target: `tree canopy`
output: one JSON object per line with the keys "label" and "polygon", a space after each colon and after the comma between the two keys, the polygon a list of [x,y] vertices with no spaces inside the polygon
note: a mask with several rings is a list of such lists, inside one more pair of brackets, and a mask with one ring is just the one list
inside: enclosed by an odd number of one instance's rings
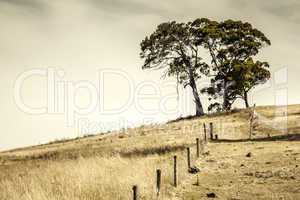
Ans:
{"label": "tree canopy", "polygon": [[[203,77],[209,77],[212,84],[208,87],[201,86],[201,92],[210,95],[209,99],[214,101],[208,109],[229,110],[236,99],[241,98],[245,101],[246,108],[249,106],[247,93],[254,87],[267,81],[270,77],[269,64],[263,61],[255,61],[254,57],[259,53],[260,49],[271,44],[270,40],[260,31],[252,26],[250,23],[232,20],[227,20],[220,22],[215,21],[204,18],[200,18],[191,22],[183,23],[178,23],[174,21],[160,24],[155,31],[141,42],[141,51],[140,55],[144,62],[142,69],[164,69],[164,76],[175,76],[178,82],[185,87],[190,86],[193,92],[197,115],[204,115],[203,108],[199,95],[197,81]],[[207,52],[210,58],[209,62],[202,59],[205,55],[199,53]],[[221,96],[222,102],[216,102]]]}
{"label": "tree canopy", "polygon": [[179,83],[185,85],[183,87],[190,86],[192,89],[196,106],[196,115],[203,115],[204,113],[202,104],[199,97],[196,81],[200,78],[202,74],[207,74],[209,69],[207,64],[203,62],[199,54],[199,47],[196,42],[195,38],[191,31],[191,27],[187,24],[174,22],[161,23],[157,28],[155,32],[141,42],[141,52],[140,56],[145,60],[142,68],[147,69],[151,68],[158,69],[165,69],[164,74],[168,76],[176,76]]}
{"label": "tree canopy", "polygon": [[[223,22],[217,22],[203,18],[201,19],[197,19],[191,23],[195,31],[199,41],[205,49],[207,49],[211,57],[211,66],[213,74],[212,84],[209,88],[205,88],[201,91],[210,95],[215,99],[219,96],[223,96],[222,110],[230,110],[232,105],[237,98],[243,98],[247,107],[248,107],[247,93],[255,86],[266,81],[270,76],[268,73],[268,63],[258,61],[253,63],[253,57],[257,55],[260,49],[271,44],[270,40],[260,31],[252,26],[250,23],[245,23],[241,21],[227,20]],[[212,107],[217,107],[218,104],[214,103]],[[259,75],[255,76],[257,72]]]}

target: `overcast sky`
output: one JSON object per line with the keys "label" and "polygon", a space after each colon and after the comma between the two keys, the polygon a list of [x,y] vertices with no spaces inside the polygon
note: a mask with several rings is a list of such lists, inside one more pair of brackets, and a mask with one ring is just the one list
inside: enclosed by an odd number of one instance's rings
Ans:
{"label": "overcast sky", "polygon": [[[0,150],[43,143],[55,139],[73,137],[84,134],[88,131],[94,133],[104,129],[123,127],[126,120],[131,124],[140,124],[146,121],[164,121],[179,116],[193,113],[193,104],[191,99],[183,100],[183,96],[188,96],[190,91],[180,91],[179,107],[177,106],[175,81],[171,79],[162,80],[160,71],[141,71],[142,62],[139,56],[139,44],[144,37],[152,32],[159,23],[172,20],[185,22],[196,18],[207,17],[215,20],[238,19],[249,22],[266,34],[272,42],[271,46],[263,49],[258,57],[270,63],[273,76],[271,81],[263,87],[258,88],[250,102],[260,105],[268,105],[290,103],[300,103],[299,88],[299,78],[300,70],[297,65],[300,57],[299,45],[300,41],[300,2],[296,0],[275,0],[269,1],[251,0],[211,0],[207,1],[199,0],[184,1],[180,0],[126,0],[62,0],[58,1],[38,0],[0,0],[0,52],[1,82],[0,89],[1,95],[0,102],[1,112],[0,116],[2,127],[0,135]],[[53,70],[59,76],[58,80],[67,88],[69,83],[74,87],[87,84],[95,86],[92,91],[82,88],[64,98],[58,95],[54,105],[65,105],[56,102],[75,103],[77,109],[89,107],[93,98],[93,93],[97,92],[97,104],[94,110],[80,114],[69,111],[59,112],[51,108],[51,99],[49,105],[49,79],[43,73],[51,74]],[[20,91],[25,107],[40,108],[48,110],[38,115],[24,110],[15,99],[15,91],[16,82],[23,74],[34,70],[40,70],[41,76],[33,75],[27,78],[21,85]],[[129,105],[118,113],[106,114],[101,111],[123,106],[127,101]],[[107,72],[103,80],[98,80],[103,69]],[[141,93],[151,94],[152,99],[146,99]],[[200,96],[206,108],[207,98]],[[178,108],[177,112],[167,112]],[[234,106],[243,105],[238,103]]]}

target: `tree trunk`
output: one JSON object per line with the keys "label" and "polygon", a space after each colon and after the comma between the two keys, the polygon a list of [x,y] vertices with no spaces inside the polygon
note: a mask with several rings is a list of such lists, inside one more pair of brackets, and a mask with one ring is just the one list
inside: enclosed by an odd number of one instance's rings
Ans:
{"label": "tree trunk", "polygon": [[190,84],[193,92],[194,100],[196,107],[196,116],[200,116],[204,115],[203,107],[201,102],[199,96],[197,89],[196,84]]}
{"label": "tree trunk", "polygon": [[199,94],[197,90],[197,86],[193,75],[191,71],[190,69],[189,77],[190,81],[189,80],[190,84],[189,84],[192,89],[193,94],[194,98],[194,100],[196,107],[196,116],[203,116],[204,114],[203,107],[199,97]]}
{"label": "tree trunk", "polygon": [[249,108],[248,95],[246,91],[244,91],[244,99],[246,108]]}
{"label": "tree trunk", "polygon": [[228,101],[228,93],[227,86],[227,82],[228,81],[224,80],[223,85],[224,94],[223,95],[223,106],[222,104],[223,111],[227,111],[228,109],[229,102]]}

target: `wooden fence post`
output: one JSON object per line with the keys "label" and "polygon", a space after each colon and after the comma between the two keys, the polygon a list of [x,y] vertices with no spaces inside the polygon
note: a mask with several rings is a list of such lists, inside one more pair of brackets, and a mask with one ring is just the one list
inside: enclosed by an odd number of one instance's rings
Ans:
{"label": "wooden fence post", "polygon": [[214,123],[210,122],[210,139],[213,140],[213,124]]}
{"label": "wooden fence post", "polygon": [[250,128],[249,133],[249,139],[251,140],[252,139],[253,131],[253,126],[255,111],[255,106],[257,105],[254,104],[253,108],[250,108],[250,118],[249,122],[250,120],[249,127],[250,125],[249,130]]}
{"label": "wooden fence post", "polygon": [[190,149],[188,146],[187,151],[187,157],[188,171],[191,167],[190,154]]}
{"label": "wooden fence post", "polygon": [[218,140],[218,134],[215,135],[215,140]]}
{"label": "wooden fence post", "polygon": [[174,159],[174,186],[177,187],[177,157],[175,154]]}
{"label": "wooden fence post", "polygon": [[159,196],[161,185],[161,170],[159,169],[158,168],[156,172],[157,176],[156,186],[157,190],[157,196]]}
{"label": "wooden fence post", "polygon": [[255,105],[256,107],[255,103],[251,109],[250,107],[250,120],[249,127],[250,125],[249,130],[250,128],[249,133],[249,137],[250,141],[252,139],[253,131],[254,127],[253,126],[255,118]]}
{"label": "wooden fence post", "polygon": [[207,124],[203,123],[204,135],[204,141],[207,142],[207,136],[206,125]]}
{"label": "wooden fence post", "polygon": [[252,139],[253,125],[253,118],[254,118],[252,110],[250,112],[249,129],[250,129],[249,132],[249,139],[251,140]]}
{"label": "wooden fence post", "polygon": [[199,138],[196,138],[196,142],[197,154],[197,158],[201,157],[200,156],[200,149],[199,142]]}
{"label": "wooden fence post", "polygon": [[132,189],[133,191],[133,200],[138,200],[138,189],[137,185],[134,185]]}

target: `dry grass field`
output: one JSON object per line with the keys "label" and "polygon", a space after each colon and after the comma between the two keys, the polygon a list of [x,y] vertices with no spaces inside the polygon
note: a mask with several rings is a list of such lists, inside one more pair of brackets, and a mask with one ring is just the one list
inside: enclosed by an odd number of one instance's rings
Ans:
{"label": "dry grass field", "polygon": [[[218,199],[300,199],[300,141],[298,133],[300,133],[300,105],[292,105],[287,108],[283,107],[259,107],[255,109],[256,116],[252,141],[248,141],[249,135],[249,110],[242,110],[229,113],[222,113],[199,118],[183,119],[159,125],[150,125],[118,132],[68,140],[52,142],[48,144],[0,152],[0,200],[71,200],[105,200],[132,199],[132,185],[138,185],[139,199],[157,199],[155,186],[156,176],[156,169],[162,169],[162,187],[159,199],[206,199],[208,193],[214,193]],[[210,142],[205,145],[201,140],[201,157],[196,159],[195,138],[203,139],[203,122],[208,125],[209,121],[214,124],[214,133],[219,135],[219,141]],[[200,169],[200,173],[194,175],[187,173],[186,147],[191,147],[192,163]],[[177,188],[173,187],[173,155],[178,156],[178,174],[179,184]]]}

